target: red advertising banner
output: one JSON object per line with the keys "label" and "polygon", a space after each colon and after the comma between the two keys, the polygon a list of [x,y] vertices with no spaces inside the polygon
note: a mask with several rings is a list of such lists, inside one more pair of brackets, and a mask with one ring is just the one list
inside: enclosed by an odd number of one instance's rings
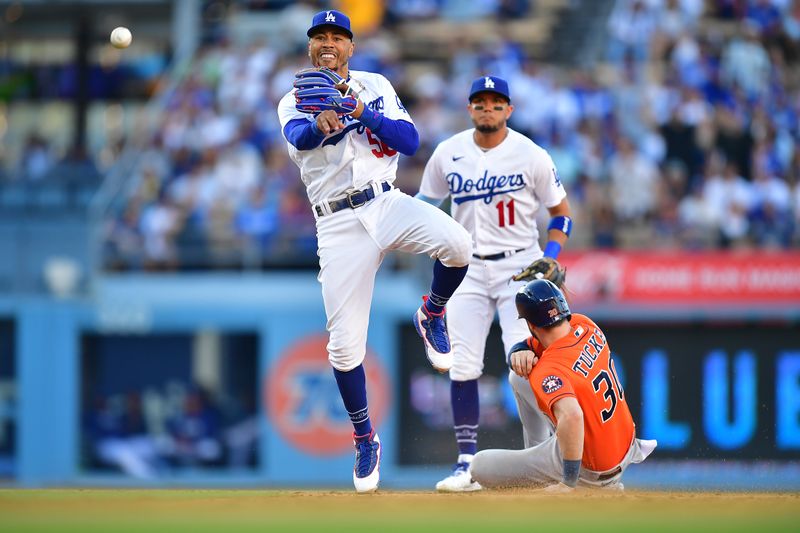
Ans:
{"label": "red advertising banner", "polygon": [[567,267],[567,286],[573,299],[585,302],[605,301],[617,303],[645,303],[650,304],[699,302],[720,304],[766,302],[800,305],[800,252],[712,252],[700,253],[678,252],[655,252],[590,251],[562,253],[558,260]]}

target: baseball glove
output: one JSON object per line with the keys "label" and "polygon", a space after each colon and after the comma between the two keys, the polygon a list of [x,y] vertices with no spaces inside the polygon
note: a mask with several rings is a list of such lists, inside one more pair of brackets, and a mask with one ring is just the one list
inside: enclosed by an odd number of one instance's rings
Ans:
{"label": "baseball glove", "polygon": [[296,73],[295,77],[294,86],[297,90],[295,94],[296,100],[296,108],[303,113],[317,114],[330,109],[340,115],[353,113],[358,105],[358,94],[348,86],[344,79],[335,72],[325,67],[304,69]]}
{"label": "baseball glove", "polygon": [[564,284],[566,276],[566,268],[559,264],[557,260],[549,257],[543,257],[536,260],[523,270],[511,278],[515,281],[531,281],[535,279],[548,279],[560,288],[564,288]]}

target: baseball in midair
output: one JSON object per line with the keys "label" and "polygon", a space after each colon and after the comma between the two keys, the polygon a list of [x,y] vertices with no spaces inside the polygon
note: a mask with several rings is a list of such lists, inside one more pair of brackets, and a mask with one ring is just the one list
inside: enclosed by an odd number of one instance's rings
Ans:
{"label": "baseball in midair", "polygon": [[111,44],[115,47],[121,49],[127,48],[131,44],[132,40],[132,35],[129,29],[125,27],[117,27],[111,32],[110,39]]}

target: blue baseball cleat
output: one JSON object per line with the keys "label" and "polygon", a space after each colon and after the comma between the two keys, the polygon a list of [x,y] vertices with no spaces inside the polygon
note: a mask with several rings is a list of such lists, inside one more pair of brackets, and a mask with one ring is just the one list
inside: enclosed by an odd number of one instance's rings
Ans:
{"label": "blue baseball cleat", "polygon": [[[423,338],[427,358],[436,371],[443,373],[449,371],[453,363],[453,359],[449,337],[443,311],[440,315],[435,315],[428,311],[424,303],[414,315],[414,324],[418,334]],[[427,302],[427,295],[422,299]]]}
{"label": "blue baseball cleat", "polygon": [[356,450],[355,461],[353,473],[353,480],[356,492],[363,493],[374,492],[378,487],[380,474],[381,444],[378,436],[374,430],[368,435],[359,437],[354,434],[354,442]]}

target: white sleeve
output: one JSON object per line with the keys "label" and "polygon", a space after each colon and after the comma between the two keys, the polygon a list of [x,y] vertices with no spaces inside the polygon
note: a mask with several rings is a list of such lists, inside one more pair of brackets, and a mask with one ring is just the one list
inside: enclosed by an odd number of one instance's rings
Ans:
{"label": "white sleeve", "polygon": [[313,120],[312,115],[303,113],[296,109],[296,103],[294,93],[294,89],[281,98],[277,110],[282,132],[288,122],[295,119],[302,118],[308,120]]}
{"label": "white sleeve", "polygon": [[449,185],[445,178],[444,171],[441,164],[442,159],[441,156],[442,151],[439,144],[425,166],[422,178],[419,193],[430,198],[439,199],[444,199],[448,197],[450,193]]}
{"label": "white sleeve", "polygon": [[384,98],[382,114],[387,117],[394,120],[403,120],[413,124],[413,121],[390,82],[384,76],[380,75],[382,83],[382,88],[381,93]]}
{"label": "white sleeve", "polygon": [[560,203],[566,196],[566,192],[558,176],[557,170],[554,163],[548,153],[544,150],[540,149],[537,155],[533,157],[533,165],[532,174],[534,178],[534,191],[541,204],[548,208],[554,207]]}

